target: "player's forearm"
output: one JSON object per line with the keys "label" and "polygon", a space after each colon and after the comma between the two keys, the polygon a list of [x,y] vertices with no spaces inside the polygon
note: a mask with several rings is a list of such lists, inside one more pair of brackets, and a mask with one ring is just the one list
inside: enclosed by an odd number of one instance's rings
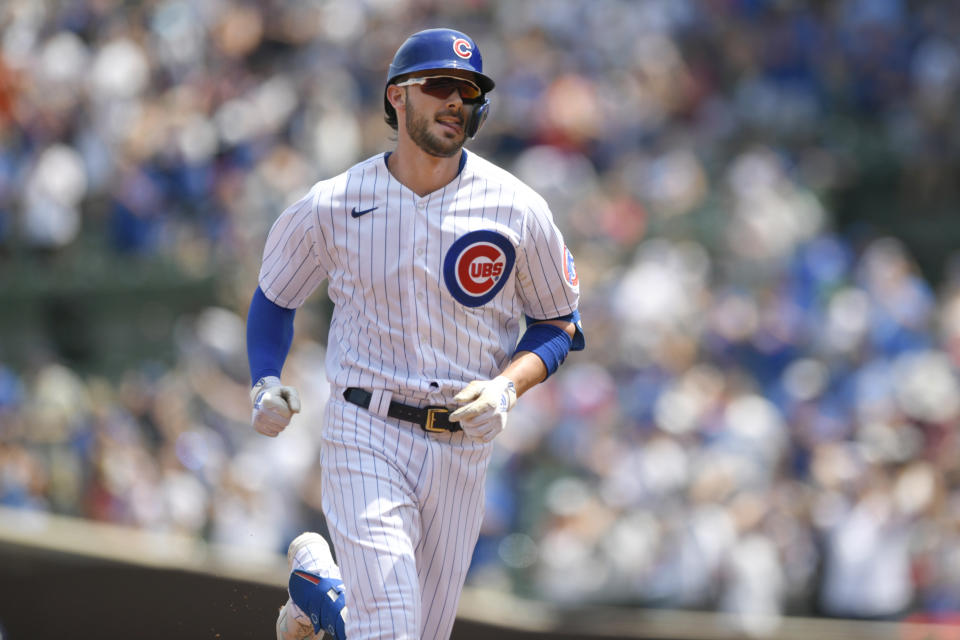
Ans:
{"label": "player's forearm", "polygon": [[250,305],[247,321],[247,339],[248,359],[251,375],[251,385],[266,376],[280,377],[282,368],[292,342],[295,310],[283,308],[267,299],[259,287],[255,293]]}
{"label": "player's forearm", "polygon": [[[545,380],[547,376],[547,368],[540,356],[529,351],[521,351],[516,353],[510,363],[504,370],[501,375],[513,381],[517,392],[518,397],[527,390]],[[571,322],[557,320],[545,321],[545,323],[562,328],[572,340],[575,330],[575,325]]]}

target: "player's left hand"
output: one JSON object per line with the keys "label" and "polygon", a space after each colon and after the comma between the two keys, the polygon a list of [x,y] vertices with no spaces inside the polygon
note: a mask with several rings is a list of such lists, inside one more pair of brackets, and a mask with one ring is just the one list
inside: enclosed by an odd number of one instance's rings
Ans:
{"label": "player's left hand", "polygon": [[507,414],[516,402],[516,390],[513,381],[503,376],[498,376],[491,380],[485,381],[472,381],[454,397],[455,401],[464,405],[448,416],[450,420],[459,423],[466,434],[472,439],[488,443],[506,427]]}

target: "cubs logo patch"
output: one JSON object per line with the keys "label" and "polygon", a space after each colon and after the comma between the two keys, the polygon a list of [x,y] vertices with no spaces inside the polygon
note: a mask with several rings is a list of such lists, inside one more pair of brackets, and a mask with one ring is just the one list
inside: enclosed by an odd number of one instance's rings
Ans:
{"label": "cubs logo patch", "polygon": [[463,38],[457,38],[453,43],[453,49],[455,54],[461,58],[468,59],[472,56],[472,46],[470,42]]}
{"label": "cubs logo patch", "polygon": [[573,286],[577,286],[579,281],[575,266],[573,255],[565,245],[564,247],[564,275],[569,284]]}
{"label": "cubs logo patch", "polygon": [[505,236],[490,230],[469,232],[456,240],[447,252],[444,261],[443,273],[446,286],[450,293],[459,303],[469,307],[478,307],[492,300],[505,285],[515,263],[515,248]]}

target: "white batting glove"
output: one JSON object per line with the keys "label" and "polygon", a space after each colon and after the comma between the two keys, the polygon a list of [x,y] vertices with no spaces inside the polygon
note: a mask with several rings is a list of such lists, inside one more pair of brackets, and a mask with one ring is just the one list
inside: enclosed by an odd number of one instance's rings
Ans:
{"label": "white batting glove", "polygon": [[451,414],[448,419],[459,423],[466,434],[472,439],[488,443],[501,432],[506,426],[508,412],[516,403],[516,390],[513,381],[503,376],[498,376],[488,381],[472,381],[453,398],[457,403],[467,403]]}
{"label": "white batting glove", "polygon": [[282,385],[280,379],[274,376],[269,376],[259,379],[249,393],[253,402],[252,425],[256,431],[266,436],[275,437],[287,427],[294,413],[300,412],[300,401],[298,393],[294,387]]}

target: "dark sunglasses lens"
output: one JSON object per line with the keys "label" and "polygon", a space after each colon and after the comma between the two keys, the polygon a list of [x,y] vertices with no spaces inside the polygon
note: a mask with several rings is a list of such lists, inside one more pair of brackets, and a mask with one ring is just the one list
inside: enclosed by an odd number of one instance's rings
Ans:
{"label": "dark sunglasses lens", "polygon": [[473,99],[478,98],[481,94],[480,89],[471,83],[465,81],[461,81],[457,83],[461,97],[465,99]]}
{"label": "dark sunglasses lens", "polygon": [[463,82],[465,83],[461,83],[460,92],[462,99],[476,99],[481,96],[481,92],[479,88],[469,83]]}
{"label": "dark sunglasses lens", "polygon": [[481,93],[478,87],[466,81],[450,78],[430,78],[422,86],[423,91],[435,97],[442,98],[446,98],[455,89],[458,91],[462,99],[474,99],[479,97]]}

